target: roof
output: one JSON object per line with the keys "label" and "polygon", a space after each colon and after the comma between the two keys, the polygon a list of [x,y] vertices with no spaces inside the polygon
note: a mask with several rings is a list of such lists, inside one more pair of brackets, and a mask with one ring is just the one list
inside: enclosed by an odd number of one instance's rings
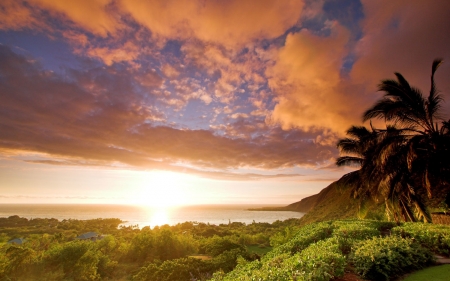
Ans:
{"label": "roof", "polygon": [[80,239],[91,239],[98,236],[98,234],[94,232],[89,232],[85,233],[75,238]]}
{"label": "roof", "polygon": [[16,244],[20,245],[24,243],[26,240],[22,238],[16,238],[14,239],[13,239],[7,242],[9,244]]}

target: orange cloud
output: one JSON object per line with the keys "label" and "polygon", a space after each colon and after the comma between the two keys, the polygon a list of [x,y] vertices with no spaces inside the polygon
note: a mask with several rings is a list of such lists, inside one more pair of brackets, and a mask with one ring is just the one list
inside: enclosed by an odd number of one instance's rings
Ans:
{"label": "orange cloud", "polygon": [[180,72],[174,67],[168,64],[165,64],[161,69],[165,76],[169,77],[170,78],[175,78],[179,76],[180,74]]}
{"label": "orange cloud", "polygon": [[117,48],[103,47],[89,47],[86,52],[88,56],[102,60],[107,66],[111,66],[114,62],[115,63],[126,61],[131,63],[139,57],[140,51],[138,47],[130,42],[128,42]]}
{"label": "orange cloud", "polygon": [[176,39],[183,39],[196,38],[206,42],[211,42],[230,47],[241,46],[259,39],[270,39],[280,36],[289,28],[296,24],[299,19],[303,6],[303,1],[297,0],[278,1],[264,0],[258,0],[206,1],[187,1],[165,0],[155,1],[121,0],[121,6],[128,12],[140,23],[148,28],[157,37]]}
{"label": "orange cloud", "polygon": [[112,2],[111,0],[88,0],[66,1],[40,0],[27,0],[30,4],[38,6],[64,16],[71,21],[96,35],[104,37],[108,36],[108,34],[114,34],[121,24],[111,15],[110,10]]}
{"label": "orange cloud", "polygon": [[49,28],[45,24],[40,21],[35,17],[35,13],[29,8],[24,6],[20,1],[12,0],[2,0],[0,3],[0,29],[6,30],[10,29],[15,30],[20,30],[26,28],[42,28],[44,27]]}
{"label": "orange cloud", "polygon": [[347,93],[343,91],[343,80],[340,75],[340,69],[347,52],[346,45],[349,39],[349,33],[342,27],[335,24],[329,37],[323,37],[315,35],[305,29],[298,33],[287,35],[285,46],[280,49],[275,60],[275,64],[267,69],[266,74],[269,80],[269,86],[277,95],[276,101],[277,103],[268,122],[281,124],[284,129],[297,128],[308,131],[314,128],[326,128],[338,131],[343,131],[355,120],[351,101]]}

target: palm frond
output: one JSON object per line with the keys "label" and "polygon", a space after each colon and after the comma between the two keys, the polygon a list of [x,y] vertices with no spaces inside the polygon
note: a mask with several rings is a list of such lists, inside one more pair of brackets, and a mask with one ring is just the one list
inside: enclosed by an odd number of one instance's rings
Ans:
{"label": "palm frond", "polygon": [[365,160],[359,157],[347,156],[341,156],[343,157],[338,157],[336,160],[336,165],[339,166],[355,166],[360,167],[364,161]]}
{"label": "palm frond", "polygon": [[431,87],[427,102],[427,111],[429,120],[433,123],[433,119],[436,117],[440,118],[438,117],[440,116],[436,116],[437,113],[440,108],[440,102],[442,101],[442,97],[440,96],[435,84],[434,77],[435,72],[436,72],[439,67],[443,62],[443,60],[441,59],[435,59],[433,62],[432,66],[431,83]]}

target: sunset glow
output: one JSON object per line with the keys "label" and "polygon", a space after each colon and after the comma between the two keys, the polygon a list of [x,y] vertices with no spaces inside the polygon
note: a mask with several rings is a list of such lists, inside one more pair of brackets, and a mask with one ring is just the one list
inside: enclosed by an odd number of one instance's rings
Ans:
{"label": "sunset glow", "polygon": [[[161,172],[149,172],[148,177],[145,177],[136,189],[135,193],[130,200],[129,204],[145,206],[158,208],[189,205],[191,201],[188,192],[190,188],[182,181],[187,177],[180,174],[169,172],[159,171]],[[161,219],[161,214],[157,216]]]}
{"label": "sunset glow", "polygon": [[[316,193],[351,170],[334,165],[338,153],[336,142],[352,124],[360,124],[363,111],[381,96],[376,91],[379,80],[394,77],[394,72],[400,72],[414,85],[426,92],[429,88],[430,64],[436,57],[446,60],[434,78],[444,99],[443,113],[450,115],[450,32],[450,1],[332,0],[288,0],[173,1],[107,0],[98,1],[2,0],[0,6],[0,203],[62,203],[129,204],[162,209],[191,204],[289,204]],[[161,213],[154,220],[162,221],[165,216]]]}

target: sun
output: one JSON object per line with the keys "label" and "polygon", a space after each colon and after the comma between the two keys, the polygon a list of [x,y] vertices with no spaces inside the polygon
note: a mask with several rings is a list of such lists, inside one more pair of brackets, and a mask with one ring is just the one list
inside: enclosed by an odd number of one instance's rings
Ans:
{"label": "sun", "polygon": [[160,171],[152,171],[142,180],[137,188],[136,193],[133,197],[134,204],[148,207],[161,208],[174,207],[189,204],[188,187],[184,178],[184,175],[172,172]]}

